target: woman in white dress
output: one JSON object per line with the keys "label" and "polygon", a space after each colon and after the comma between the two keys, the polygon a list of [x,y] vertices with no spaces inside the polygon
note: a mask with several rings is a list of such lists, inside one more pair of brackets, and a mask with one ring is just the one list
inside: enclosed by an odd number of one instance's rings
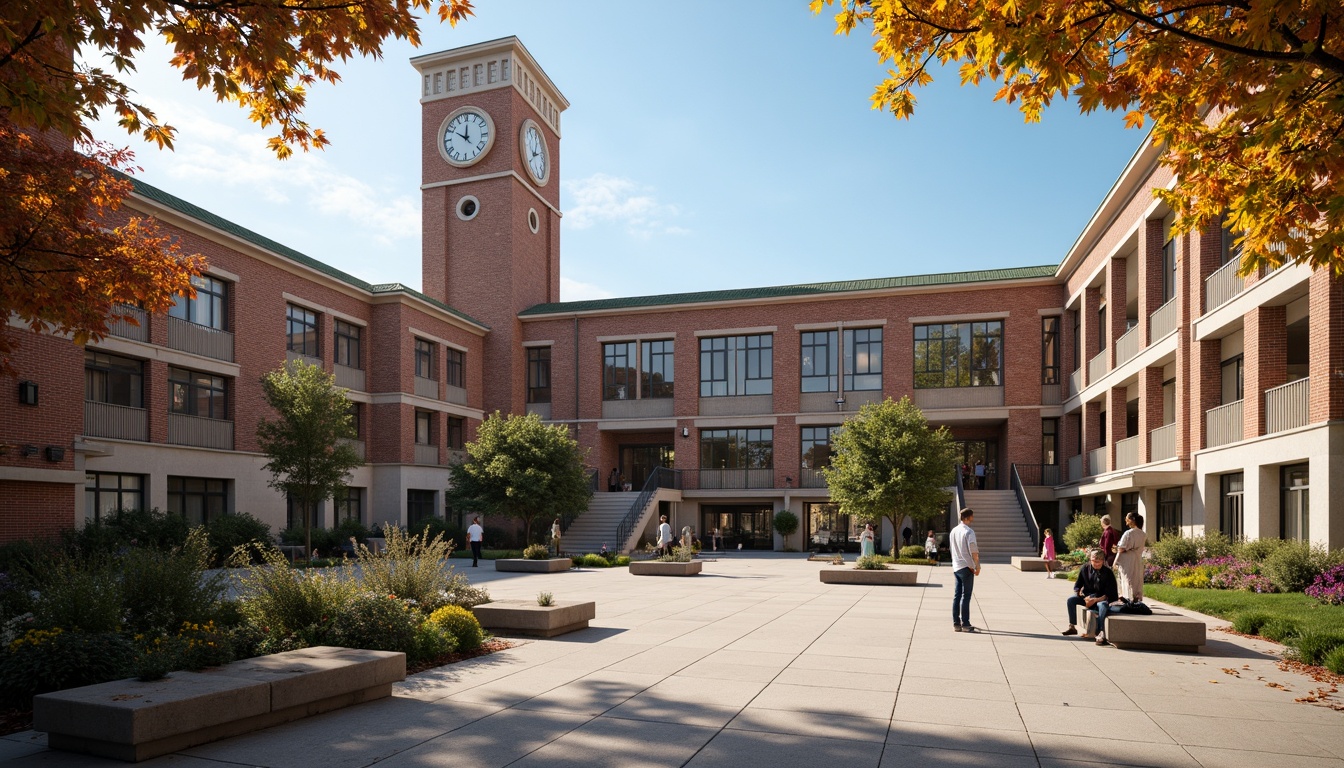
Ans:
{"label": "woman in white dress", "polygon": [[1125,518],[1127,529],[1116,545],[1115,569],[1117,573],[1120,595],[1128,600],[1141,602],[1143,598],[1143,578],[1144,574],[1143,553],[1146,542],[1146,533],[1142,530],[1143,518],[1136,512],[1128,512]]}
{"label": "woman in white dress", "polygon": [[874,531],[871,523],[866,523],[863,531],[860,536],[861,556],[873,556],[875,553],[875,544]]}

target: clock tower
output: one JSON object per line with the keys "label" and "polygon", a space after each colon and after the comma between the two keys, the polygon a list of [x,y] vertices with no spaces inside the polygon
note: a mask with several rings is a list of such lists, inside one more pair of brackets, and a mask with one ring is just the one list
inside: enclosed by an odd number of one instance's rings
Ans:
{"label": "clock tower", "polygon": [[525,412],[526,367],[518,312],[535,304],[559,301],[559,159],[560,115],[569,104],[515,36],[411,59],[420,76],[422,115],[422,283],[424,293],[480,320],[492,328],[485,340],[485,411]]}

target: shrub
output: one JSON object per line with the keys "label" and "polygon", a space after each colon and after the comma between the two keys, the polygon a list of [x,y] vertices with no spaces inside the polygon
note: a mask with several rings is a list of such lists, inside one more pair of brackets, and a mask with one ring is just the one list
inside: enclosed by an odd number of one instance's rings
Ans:
{"label": "shrub", "polygon": [[909,559],[927,559],[925,549],[919,545],[911,545],[909,546],[901,547],[899,551],[899,557]]}
{"label": "shrub", "polygon": [[32,606],[35,626],[46,629],[59,628],[90,633],[113,632],[121,626],[122,616],[121,584],[107,556],[74,556],[53,552],[49,559],[38,566],[39,570],[33,577],[34,596]]}
{"label": "shrub", "polygon": [[37,694],[109,681],[125,677],[130,672],[135,652],[131,642],[125,635],[111,632],[87,633],[57,629],[31,630],[12,643],[8,652],[0,656],[0,692],[8,705],[30,708],[32,697]]}
{"label": "shrub", "polygon": [[856,561],[854,567],[861,570],[882,570],[886,569],[886,564],[882,559],[875,555],[860,556]]}
{"label": "shrub", "polygon": [[554,603],[554,598],[552,593],[547,591],[543,591],[538,594],[537,600],[538,606],[545,607],[552,606]]}
{"label": "shrub", "polygon": [[1209,588],[1211,579],[1211,570],[1206,566],[1189,566],[1178,568],[1170,573],[1170,586],[1181,588],[1194,588],[1205,589]]}
{"label": "shrub", "polygon": [[114,553],[129,547],[142,547],[163,550],[175,548],[184,544],[191,527],[182,515],[152,509],[148,510],[118,510],[101,521],[88,523],[81,528],[67,531],[62,536],[67,549],[81,554]]}
{"label": "shrub", "polygon": [[176,637],[160,635],[147,638],[137,634],[136,638],[142,641],[136,652],[132,665],[132,671],[138,680],[146,682],[159,680],[165,677],[172,671],[181,667],[181,643]]}
{"label": "shrub", "polygon": [[1301,630],[1299,624],[1294,620],[1282,617],[1275,617],[1267,621],[1261,626],[1259,635],[1272,641],[1282,643],[1290,638],[1297,636]]}
{"label": "shrub", "polygon": [[1103,529],[1099,515],[1078,514],[1074,519],[1064,530],[1064,541],[1070,550],[1086,549],[1098,545]]}
{"label": "shrub", "polygon": [[1196,540],[1181,536],[1178,530],[1163,531],[1158,540],[1151,545],[1151,560],[1155,565],[1176,566],[1194,563],[1199,559],[1199,547]]}
{"label": "shrub", "polygon": [[455,638],[457,650],[462,653],[474,650],[483,645],[485,634],[479,622],[469,610],[455,605],[449,605],[436,610],[429,616],[429,621],[439,626]]}
{"label": "shrub", "polygon": [[600,568],[604,568],[611,567],[612,563],[602,556],[595,554],[586,554],[581,557],[580,565],[587,567]]}
{"label": "shrub", "polygon": [[235,658],[230,629],[216,625],[212,620],[204,623],[186,622],[178,629],[177,637],[181,642],[181,667],[190,670],[197,670],[229,663]]}
{"label": "shrub", "polygon": [[457,641],[455,637],[439,624],[427,619],[420,622],[416,632],[416,657],[421,660],[430,661],[438,659],[453,653],[457,650]]}
{"label": "shrub", "polygon": [[426,532],[418,536],[409,536],[399,528],[389,524],[384,527],[385,549],[377,554],[361,544],[357,549],[357,556],[365,587],[371,591],[414,601],[421,611],[431,611],[449,602],[445,597],[454,570],[446,562],[452,551],[452,545],[438,536],[430,538]]}
{"label": "shrub", "polygon": [[780,534],[785,540],[799,529],[799,519],[795,513],[785,509],[775,513],[773,520],[773,525],[774,531]]}
{"label": "shrub", "polygon": [[138,548],[130,550],[120,561],[123,620],[126,628],[138,632],[156,632],[171,631],[185,623],[209,621],[223,595],[225,587],[223,575],[205,576],[212,554],[207,534],[203,528],[198,527],[191,530],[185,542],[179,547],[167,551]]}
{"label": "shrub", "polygon": [[629,566],[631,560],[629,556],[625,555],[619,555],[611,560],[611,565],[618,567]]}
{"label": "shrub", "polygon": [[334,645],[372,650],[405,652],[412,659],[416,658],[418,630],[421,620],[406,601],[389,594],[363,592],[355,595],[332,619],[330,636]]}
{"label": "shrub", "polygon": [[1283,544],[1283,540],[1274,538],[1258,538],[1260,539],[1238,541],[1233,546],[1234,553],[1247,560],[1258,563],[1262,562]]}
{"label": "shrub", "polygon": [[1333,673],[1339,675],[1344,675],[1344,646],[1339,646],[1330,651],[1325,657],[1322,664]]}
{"label": "shrub", "polygon": [[452,573],[440,595],[442,605],[454,605],[467,608],[492,601],[486,588],[471,585],[465,575],[461,573]]}
{"label": "shrub", "polygon": [[672,549],[672,554],[659,557],[656,559],[661,562],[691,562],[694,558],[695,553],[692,548],[679,546]]}
{"label": "shrub", "polygon": [[261,565],[249,566],[237,585],[241,610],[267,637],[255,649],[261,654],[304,647],[307,643],[324,641],[331,617],[338,615],[360,589],[349,566],[324,571],[300,571],[291,567],[282,554],[273,549],[254,549],[250,554],[245,548],[235,555],[235,563],[241,560],[244,566],[254,553],[263,561]]}
{"label": "shrub", "polygon": [[1200,536],[1190,539],[1195,545],[1199,559],[1212,559],[1228,557],[1233,554],[1233,543],[1222,531],[1207,531]]}
{"label": "shrub", "polygon": [[1339,564],[1326,569],[1317,576],[1311,585],[1305,589],[1306,594],[1330,605],[1344,605],[1344,564]]}
{"label": "shrub", "polygon": [[1307,629],[1303,631],[1296,637],[1290,640],[1292,657],[1305,664],[1313,666],[1322,665],[1327,655],[1335,649],[1344,645],[1344,634]]}
{"label": "shrub", "polygon": [[1232,620],[1233,629],[1237,632],[1249,635],[1258,635],[1261,629],[1271,618],[1269,614],[1255,611],[1249,611],[1236,614]]}
{"label": "shrub", "polygon": [[1328,555],[1323,549],[1305,542],[1289,541],[1282,544],[1263,561],[1263,571],[1275,588],[1282,592],[1301,592],[1307,588],[1325,568]]}
{"label": "shrub", "polygon": [[540,544],[532,544],[525,548],[523,552],[523,558],[530,560],[544,560],[549,558],[550,552],[547,546]]}
{"label": "shrub", "polygon": [[206,527],[214,564],[223,564],[228,561],[237,547],[254,542],[269,546],[271,542],[271,527],[249,513],[223,514],[209,522]]}

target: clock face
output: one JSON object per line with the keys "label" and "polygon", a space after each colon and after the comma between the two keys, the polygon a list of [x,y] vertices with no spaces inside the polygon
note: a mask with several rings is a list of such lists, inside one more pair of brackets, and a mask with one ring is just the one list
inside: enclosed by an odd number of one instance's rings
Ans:
{"label": "clock face", "polygon": [[521,134],[520,148],[523,161],[534,181],[538,184],[543,185],[547,182],[549,173],[549,157],[547,147],[541,131],[533,121],[527,120],[524,124]]}
{"label": "clock face", "polygon": [[490,149],[494,140],[494,126],[488,115],[482,110],[472,107],[464,107],[453,112],[446,120],[441,131],[441,148],[443,156],[450,164],[461,167],[471,165],[483,157]]}

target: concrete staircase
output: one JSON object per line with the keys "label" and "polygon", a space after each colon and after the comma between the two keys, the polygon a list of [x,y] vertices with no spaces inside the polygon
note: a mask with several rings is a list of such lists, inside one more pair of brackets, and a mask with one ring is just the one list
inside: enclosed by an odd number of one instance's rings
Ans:
{"label": "concrete staircase", "polygon": [[1040,553],[1033,543],[1015,493],[1011,491],[965,490],[965,505],[975,511],[974,528],[983,563],[1008,563],[1013,556],[1036,556]]}
{"label": "concrete staircase", "polygon": [[[612,551],[624,551],[627,543],[616,540],[618,526],[640,494],[636,492],[599,492],[592,495],[588,508],[566,530],[562,539],[562,549],[567,554],[599,553],[604,543]],[[656,500],[650,504],[656,508]]]}

